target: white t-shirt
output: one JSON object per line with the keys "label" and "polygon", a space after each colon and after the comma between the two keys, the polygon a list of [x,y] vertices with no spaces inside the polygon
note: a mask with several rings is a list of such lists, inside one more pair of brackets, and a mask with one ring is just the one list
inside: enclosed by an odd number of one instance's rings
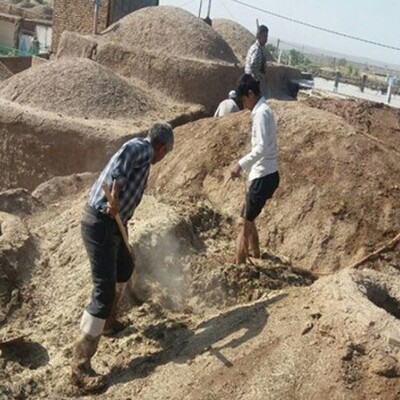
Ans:
{"label": "white t-shirt", "polygon": [[220,103],[214,115],[214,117],[221,117],[232,113],[240,111],[235,101],[231,99],[226,99]]}
{"label": "white t-shirt", "polygon": [[250,153],[240,159],[239,164],[242,170],[249,174],[249,181],[259,178],[278,171],[277,149],[276,126],[274,116],[272,111],[266,103],[266,99],[262,96],[252,110],[252,127],[251,144],[252,148]]}

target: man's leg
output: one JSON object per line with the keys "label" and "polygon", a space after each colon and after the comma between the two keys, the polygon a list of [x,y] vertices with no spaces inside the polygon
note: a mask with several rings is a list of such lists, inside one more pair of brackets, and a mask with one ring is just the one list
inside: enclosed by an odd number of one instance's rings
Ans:
{"label": "man's leg", "polygon": [[260,249],[258,232],[256,227],[255,220],[261,212],[267,200],[272,197],[273,194],[279,185],[279,173],[278,172],[256,179],[251,182],[245,199],[246,203],[242,210],[241,217],[239,221],[238,234],[236,245],[236,260],[237,264],[245,263],[248,254],[256,258],[260,258]]}
{"label": "man's leg", "polygon": [[246,219],[242,217],[241,217],[238,222],[238,232],[236,242],[236,251],[235,256],[237,265],[242,264],[246,262],[247,254],[247,238]]}
{"label": "man's leg", "polygon": [[260,251],[259,238],[257,228],[255,222],[256,221],[250,222],[248,220],[248,237],[249,255],[254,258],[260,258]]}
{"label": "man's leg", "polygon": [[104,336],[113,336],[124,330],[129,324],[118,319],[118,314],[120,310],[120,305],[123,298],[126,287],[134,269],[134,258],[126,246],[125,243],[119,233],[116,233],[115,240],[117,248],[116,271],[116,292],[111,312],[106,322],[103,333]]}
{"label": "man's leg", "polygon": [[91,359],[95,355],[106,320],[111,312],[115,294],[116,271],[115,260],[115,245],[113,239],[113,226],[114,222],[105,215],[100,217],[85,211],[82,223],[82,237],[90,262],[92,275],[93,287],[91,302],[84,312],[82,317],[80,326],[82,334],[75,346],[72,365],[72,382],[77,386],[85,393],[92,393],[100,391],[106,386],[106,381],[104,377],[96,374],[91,367]]}

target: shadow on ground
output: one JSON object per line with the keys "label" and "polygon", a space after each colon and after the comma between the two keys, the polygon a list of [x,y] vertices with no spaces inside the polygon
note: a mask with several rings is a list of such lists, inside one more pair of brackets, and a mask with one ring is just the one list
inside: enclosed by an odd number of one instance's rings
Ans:
{"label": "shadow on ground", "polygon": [[198,325],[194,331],[188,329],[186,325],[180,323],[168,328],[163,324],[152,328],[151,333],[145,331],[144,335],[156,338],[154,332],[158,332],[160,340],[166,337],[170,339],[164,349],[154,354],[132,359],[123,365],[114,366],[109,375],[110,386],[128,382],[135,379],[147,377],[158,367],[172,362],[179,363],[185,363],[206,351],[215,356],[228,368],[234,365],[220,352],[224,349],[237,347],[255,337],[263,330],[267,323],[269,314],[267,310],[268,306],[283,299],[288,294],[282,293],[270,299],[230,310]]}

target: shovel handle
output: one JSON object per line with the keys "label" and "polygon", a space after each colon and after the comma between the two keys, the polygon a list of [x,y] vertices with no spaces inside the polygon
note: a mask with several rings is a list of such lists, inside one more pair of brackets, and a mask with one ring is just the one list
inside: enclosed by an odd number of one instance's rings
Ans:
{"label": "shovel handle", "polygon": [[[131,246],[130,246],[126,230],[120,217],[119,213],[116,213],[114,217],[116,221],[123,239],[126,246],[129,252],[131,253]],[[110,204],[113,200],[110,189],[106,182],[103,182],[102,185],[103,190],[107,199]]]}

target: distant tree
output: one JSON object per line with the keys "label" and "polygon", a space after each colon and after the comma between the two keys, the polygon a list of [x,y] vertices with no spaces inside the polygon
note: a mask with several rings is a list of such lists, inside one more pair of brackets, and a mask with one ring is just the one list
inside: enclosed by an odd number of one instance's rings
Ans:
{"label": "distant tree", "polygon": [[289,57],[291,64],[292,65],[298,67],[302,69],[307,69],[311,65],[311,61],[302,53],[301,52],[294,49],[289,50]]}
{"label": "distant tree", "polygon": [[353,75],[354,69],[352,65],[349,65],[347,69],[348,75],[351,76]]}
{"label": "distant tree", "polygon": [[346,66],[347,64],[347,60],[345,58],[341,58],[340,60],[339,58],[338,65],[341,66]]}
{"label": "distant tree", "polygon": [[279,51],[277,47],[274,45],[270,43],[268,43],[266,47],[267,49],[270,53],[275,59],[278,59],[279,55]]}

